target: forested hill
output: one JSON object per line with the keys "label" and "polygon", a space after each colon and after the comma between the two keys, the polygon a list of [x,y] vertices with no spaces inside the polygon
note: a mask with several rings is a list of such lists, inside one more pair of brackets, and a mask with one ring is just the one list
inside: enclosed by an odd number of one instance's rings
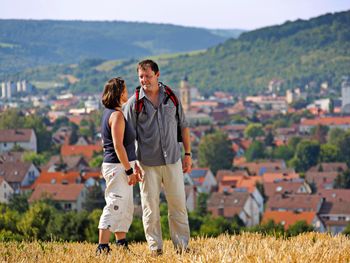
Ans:
{"label": "forested hill", "polygon": [[331,14],[327,14],[307,21],[299,20],[292,22],[287,22],[282,25],[269,27],[241,34],[239,38],[230,40],[211,49],[204,53],[189,57],[184,56],[173,60],[167,66],[167,79],[172,82],[177,83],[182,76],[187,75],[191,84],[207,91],[216,89],[227,90],[243,93],[251,93],[266,88],[270,80],[274,78],[284,80],[284,88],[290,88],[296,86],[303,86],[313,81],[319,83],[326,80],[333,88],[339,88],[339,84],[343,75],[350,75],[350,11]]}
{"label": "forested hill", "polygon": [[222,32],[198,28],[185,27],[166,24],[159,24],[128,22],[97,22],[75,21],[33,20],[0,20],[0,72],[14,72],[29,67],[59,63],[76,63],[86,58],[118,59],[136,58],[142,56],[198,50],[207,48],[222,42],[238,32],[226,31],[226,35]]}
{"label": "forested hill", "polygon": [[[162,81],[173,87],[178,87],[180,81],[186,74],[191,85],[197,87],[204,93],[209,94],[215,90],[224,90],[239,94],[252,94],[267,88],[270,79],[284,80],[283,88],[303,87],[308,84],[313,83],[308,86],[317,86],[322,82],[327,81],[331,88],[339,89],[342,76],[350,74],[350,11],[332,14],[328,14],[308,20],[299,20],[244,33],[236,39],[231,39],[201,52],[196,52],[153,57],[160,64]],[[116,75],[125,77],[129,87],[134,87],[138,84],[135,69],[138,60],[145,58],[147,56],[135,54],[136,58],[114,61],[87,60],[77,65],[62,65],[24,71],[14,77],[35,81],[45,81],[62,82],[62,76],[68,75],[77,79],[73,83],[65,82],[65,86],[75,92],[98,91],[109,78]],[[181,46],[181,40],[176,38],[177,42],[168,40],[168,43]],[[170,33],[167,38],[162,38],[163,40],[173,38]],[[140,24],[137,30],[142,30],[142,24]],[[146,25],[151,27],[156,25]],[[117,48],[115,52],[120,52]],[[190,36],[195,40],[194,36]]]}

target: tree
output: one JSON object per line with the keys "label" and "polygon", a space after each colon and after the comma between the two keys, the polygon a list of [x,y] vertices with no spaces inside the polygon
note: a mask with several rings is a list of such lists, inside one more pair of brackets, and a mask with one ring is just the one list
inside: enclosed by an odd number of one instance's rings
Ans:
{"label": "tree", "polygon": [[271,131],[269,131],[266,136],[264,140],[265,145],[268,146],[274,146],[274,137]]}
{"label": "tree", "polygon": [[216,131],[215,133],[206,135],[201,139],[198,149],[199,149],[199,167],[209,167],[212,172],[216,174],[217,170],[222,169],[230,169],[232,166],[232,162],[234,155],[230,140],[228,138],[227,134],[220,131]]}
{"label": "tree", "polygon": [[205,193],[199,193],[197,197],[197,204],[195,210],[195,212],[197,215],[204,216],[207,214],[207,201],[209,197],[209,194]]}
{"label": "tree", "polygon": [[308,102],[307,101],[303,99],[300,99],[291,103],[291,107],[292,107],[297,110],[299,110],[305,108],[308,104]]}
{"label": "tree", "polygon": [[302,138],[300,137],[293,137],[289,139],[288,142],[288,147],[293,150],[295,150],[296,149],[298,144],[302,141]]}
{"label": "tree", "polygon": [[20,111],[16,109],[10,109],[6,111],[5,111],[0,114],[0,129],[10,129],[23,128],[24,122],[24,114]]}
{"label": "tree", "polygon": [[214,218],[210,216],[206,216],[200,228],[200,234],[204,236],[215,237],[219,236],[220,234],[227,233],[231,233],[231,225],[229,221],[223,217],[221,216]]}
{"label": "tree", "polygon": [[333,128],[328,132],[328,136],[327,141],[330,145],[331,144],[335,145],[339,147],[340,143],[340,142],[343,138],[344,137],[346,132],[342,129],[338,128]]}
{"label": "tree", "polygon": [[320,162],[336,162],[341,160],[340,150],[339,149],[336,145],[330,144],[324,144],[320,146]]}
{"label": "tree", "polygon": [[40,153],[44,151],[48,151],[51,150],[51,146],[52,140],[51,141],[52,136],[51,132],[47,130],[47,127],[49,123],[48,119],[45,118],[37,115],[30,115],[25,117],[24,124],[24,128],[32,128],[35,132],[36,136],[38,139],[38,152]]}
{"label": "tree", "polygon": [[86,197],[85,201],[83,205],[84,209],[85,209],[88,211],[92,211],[96,209],[102,209],[104,206],[105,205],[104,194],[99,184],[95,183],[93,186],[88,189],[88,193]]}
{"label": "tree", "polygon": [[17,228],[23,233],[25,238],[31,240],[38,240],[36,239],[45,240],[50,240],[50,234],[47,230],[50,221],[54,219],[56,215],[55,209],[51,206],[45,203],[41,202],[36,202],[38,203],[33,204],[29,209],[23,216],[19,223],[18,222]]}
{"label": "tree", "polygon": [[309,169],[311,167],[317,164],[319,158],[320,150],[320,146],[318,142],[312,141],[302,141],[298,144],[295,155],[295,159],[297,159],[298,165],[298,166],[294,168],[298,171],[305,171]]}
{"label": "tree", "polygon": [[334,188],[345,189],[350,189],[350,170],[347,170],[337,176],[334,182]]}
{"label": "tree", "polygon": [[330,98],[329,105],[329,111],[332,115],[334,112],[335,104],[334,103],[334,99]]}
{"label": "tree", "polygon": [[20,213],[22,213],[26,212],[29,208],[28,200],[29,196],[29,194],[13,194],[10,198],[9,203],[8,205],[10,209],[14,210]]}
{"label": "tree", "polygon": [[342,233],[347,236],[349,237],[350,235],[350,224],[349,222]]}
{"label": "tree", "polygon": [[245,157],[248,162],[253,161],[259,159],[263,159],[265,156],[265,147],[263,143],[259,141],[253,141],[245,153]]}
{"label": "tree", "polygon": [[91,167],[98,168],[96,167],[101,167],[101,166],[103,162],[103,157],[104,156],[100,155],[95,157],[89,161],[89,166]]}
{"label": "tree", "polygon": [[282,159],[286,161],[290,160],[293,157],[294,153],[293,149],[285,145],[280,145],[282,146],[276,147],[273,151],[273,158],[278,159]]}
{"label": "tree", "polygon": [[340,154],[343,158],[343,160],[348,164],[346,165],[350,166],[350,131],[349,131],[345,133],[343,137],[339,140],[339,144]]}
{"label": "tree", "polygon": [[303,221],[298,221],[289,227],[287,231],[288,236],[293,237],[291,236],[296,236],[299,234],[307,232],[311,232],[314,231],[314,227],[310,225],[308,225],[306,221],[302,220]]}
{"label": "tree", "polygon": [[88,224],[85,229],[84,232],[84,233],[86,237],[86,241],[94,243],[98,242],[98,231],[97,227],[99,223],[100,217],[102,213],[102,209],[94,209],[88,216]]}
{"label": "tree", "polygon": [[322,125],[317,125],[311,129],[311,134],[313,135],[313,139],[314,139],[322,144],[324,144],[327,140],[327,135],[330,127]]}
{"label": "tree", "polygon": [[253,123],[251,123],[245,128],[244,132],[244,136],[248,138],[252,138],[254,140],[257,138],[255,137],[264,136],[264,132],[261,124]]}
{"label": "tree", "polygon": [[272,235],[278,237],[283,236],[285,231],[284,232],[284,227],[282,224],[278,223],[278,224],[273,221],[274,220],[269,220],[268,222],[258,225],[252,227],[247,229],[246,230],[250,232],[256,232],[260,233],[264,235]]}
{"label": "tree", "polygon": [[136,242],[141,242],[146,241],[144,232],[143,228],[142,219],[138,217],[134,217],[132,222],[131,226],[127,235],[128,240]]}
{"label": "tree", "polygon": [[40,166],[48,162],[49,159],[49,155],[44,153],[40,154],[33,152],[25,152],[23,157],[24,161],[28,162],[32,162],[35,165],[39,167]]}

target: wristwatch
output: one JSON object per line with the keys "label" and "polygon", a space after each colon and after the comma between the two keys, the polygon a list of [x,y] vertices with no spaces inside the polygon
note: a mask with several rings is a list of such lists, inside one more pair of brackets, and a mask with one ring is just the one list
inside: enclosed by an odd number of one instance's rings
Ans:
{"label": "wristwatch", "polygon": [[188,155],[186,156],[190,156],[193,155],[189,152],[185,152],[185,156]]}
{"label": "wristwatch", "polygon": [[129,170],[125,170],[126,175],[128,175],[128,176],[133,174],[133,170],[132,166]]}

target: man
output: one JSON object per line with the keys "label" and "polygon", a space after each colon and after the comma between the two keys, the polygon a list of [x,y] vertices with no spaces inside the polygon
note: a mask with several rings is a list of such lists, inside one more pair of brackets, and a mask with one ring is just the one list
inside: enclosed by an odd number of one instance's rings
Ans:
{"label": "man", "polygon": [[[175,104],[169,97],[166,86],[158,81],[160,74],[158,66],[153,60],[144,60],[139,63],[137,69],[138,76],[141,87],[129,100],[124,109],[125,115],[127,119],[135,128],[137,140],[137,159],[144,175],[144,181],[140,183],[141,200],[143,212],[143,222],[145,234],[148,244],[152,254],[158,255],[162,254],[163,245],[160,220],[159,199],[162,184],[165,193],[168,205],[168,214],[170,233],[172,241],[176,249],[180,251],[187,250],[190,235],[186,205],[183,172],[190,173],[192,164],[191,154],[190,135],[188,124],[185,118],[182,107],[178,99],[178,108]],[[178,124],[180,124],[183,145],[185,153],[182,163],[181,158],[180,145],[178,141]]]}

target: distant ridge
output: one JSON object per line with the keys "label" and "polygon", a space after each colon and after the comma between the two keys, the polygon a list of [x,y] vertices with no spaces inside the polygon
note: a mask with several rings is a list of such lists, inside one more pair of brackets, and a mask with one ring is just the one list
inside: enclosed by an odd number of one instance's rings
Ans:
{"label": "distant ridge", "polygon": [[94,58],[107,59],[126,59],[159,54],[181,52],[205,49],[222,42],[231,36],[226,36],[215,34],[206,29],[178,26],[166,24],[158,24],[131,22],[66,21],[48,20],[0,20],[0,72],[7,72],[12,73],[28,67],[47,65],[57,63],[76,63],[84,59]]}

